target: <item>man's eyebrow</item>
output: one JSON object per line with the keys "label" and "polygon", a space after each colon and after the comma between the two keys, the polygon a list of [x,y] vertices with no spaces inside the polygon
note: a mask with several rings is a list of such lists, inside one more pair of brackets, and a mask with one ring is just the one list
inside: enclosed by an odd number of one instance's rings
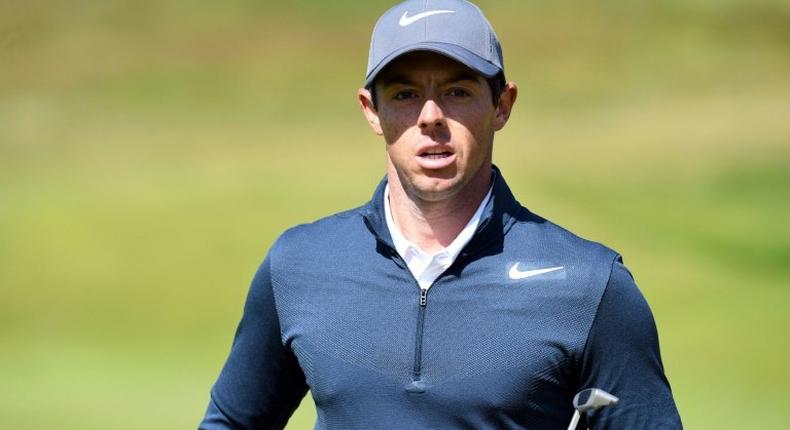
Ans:
{"label": "man's eyebrow", "polygon": [[397,84],[408,85],[414,85],[414,82],[406,76],[401,74],[393,74],[395,75],[386,76],[381,79],[381,83],[383,87],[385,87]]}
{"label": "man's eyebrow", "polygon": [[468,81],[478,82],[478,76],[474,73],[468,70],[464,70],[457,73],[451,76],[446,82],[451,83],[455,82]]}

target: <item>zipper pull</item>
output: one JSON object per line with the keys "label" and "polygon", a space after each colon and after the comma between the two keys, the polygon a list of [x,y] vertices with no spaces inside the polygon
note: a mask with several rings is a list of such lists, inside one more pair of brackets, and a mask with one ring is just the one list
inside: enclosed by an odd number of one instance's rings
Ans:
{"label": "zipper pull", "polygon": [[420,306],[422,307],[426,307],[427,305],[427,295],[428,289],[426,288],[421,288],[420,291]]}

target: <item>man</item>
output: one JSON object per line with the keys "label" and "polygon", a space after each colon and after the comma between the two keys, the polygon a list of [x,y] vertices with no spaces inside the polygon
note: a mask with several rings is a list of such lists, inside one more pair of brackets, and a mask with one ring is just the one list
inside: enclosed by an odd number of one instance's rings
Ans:
{"label": "man", "polygon": [[591,415],[587,424],[592,429],[673,429],[682,428],[661,363],[655,326],[649,309],[617,252],[580,238],[523,208],[513,197],[500,171],[491,164],[494,133],[506,125],[517,96],[517,85],[505,82],[501,47],[487,20],[476,6],[461,0],[409,0],[384,13],[374,28],[365,88],[359,90],[359,102],[370,127],[386,141],[387,174],[367,205],[286,231],[275,243],[254,278],[231,352],[214,388],[202,430],[282,428],[309,388],[316,405],[319,429],[559,429],[568,425],[575,393],[587,387],[601,388],[621,398],[618,406]]}

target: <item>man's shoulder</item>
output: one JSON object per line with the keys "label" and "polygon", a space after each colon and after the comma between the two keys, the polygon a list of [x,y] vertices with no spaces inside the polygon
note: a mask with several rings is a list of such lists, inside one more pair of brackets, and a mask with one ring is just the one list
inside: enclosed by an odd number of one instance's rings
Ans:
{"label": "man's shoulder", "polygon": [[588,239],[546,218],[531,212],[525,208],[523,216],[518,217],[509,234],[515,240],[531,247],[542,249],[546,252],[560,254],[584,260],[597,260],[610,263],[620,255],[617,251],[599,242]]}
{"label": "man's shoulder", "polygon": [[331,231],[351,225],[355,224],[360,221],[366,207],[365,205],[349,209],[326,216],[310,222],[296,225],[286,230],[284,234],[296,235],[301,234],[315,234],[320,232]]}
{"label": "man's shoulder", "polygon": [[312,222],[296,225],[283,232],[276,242],[274,246],[279,252],[295,252],[304,253],[314,249],[324,253],[327,249],[342,249],[349,246],[367,236],[363,216],[366,206],[361,206],[323,217]]}

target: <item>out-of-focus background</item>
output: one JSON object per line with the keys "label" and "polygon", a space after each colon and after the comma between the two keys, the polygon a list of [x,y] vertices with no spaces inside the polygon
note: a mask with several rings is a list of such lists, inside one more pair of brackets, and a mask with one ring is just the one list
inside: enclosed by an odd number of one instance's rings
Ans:
{"label": "out-of-focus background", "polygon": [[[286,227],[366,202],[384,171],[383,143],[368,130],[355,102],[365,69],[369,32],[390,1],[322,1],[72,0],[0,1],[0,427],[22,429],[194,429],[205,410],[209,390],[227,354],[250,278],[275,237]],[[497,136],[495,158],[523,204],[585,237],[606,243],[623,254],[654,311],[660,333],[664,362],[685,425],[692,429],[787,427],[790,279],[790,3],[781,0],[531,1],[480,1],[503,42],[509,78],[520,84],[520,98],[509,126]],[[288,429],[310,429],[315,415],[308,395]]]}

